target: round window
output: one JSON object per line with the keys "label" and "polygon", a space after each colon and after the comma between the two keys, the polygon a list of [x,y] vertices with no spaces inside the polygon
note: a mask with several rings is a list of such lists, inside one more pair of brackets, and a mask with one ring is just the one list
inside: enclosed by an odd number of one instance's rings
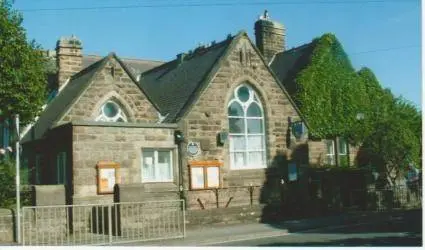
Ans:
{"label": "round window", "polygon": [[237,92],[238,99],[242,102],[244,102],[248,101],[250,96],[249,89],[247,87],[243,86],[239,88]]}
{"label": "round window", "polygon": [[103,108],[103,112],[106,117],[111,118],[115,117],[118,114],[119,110],[119,109],[115,103],[111,102],[107,102],[104,106]]}

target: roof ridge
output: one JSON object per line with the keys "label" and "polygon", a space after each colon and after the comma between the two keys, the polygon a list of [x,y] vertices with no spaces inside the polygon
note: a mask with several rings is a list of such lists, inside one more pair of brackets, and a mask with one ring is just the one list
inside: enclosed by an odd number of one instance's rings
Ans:
{"label": "roof ridge", "polygon": [[247,35],[247,34],[244,30],[240,30],[236,35],[228,37],[227,39],[219,43],[225,44],[225,42],[228,42],[227,46],[218,57],[214,62],[211,67],[207,72],[202,79],[200,84],[195,88],[189,96],[189,97],[186,101],[176,113],[172,119],[176,119],[180,118],[186,113],[189,108],[189,106],[193,104],[195,100],[194,101],[194,96],[197,92],[198,94],[197,98],[199,98],[199,94],[206,88],[204,86],[206,82],[208,82],[212,80],[207,78],[210,78],[215,74],[220,67],[222,61],[225,56],[227,56],[232,47],[236,43],[235,41],[239,40],[243,35]]}
{"label": "roof ridge", "polygon": [[153,101],[146,92],[140,85],[137,80],[137,77],[133,75],[133,74],[126,64],[120,59],[116,53],[112,53],[111,55],[115,58],[124,70],[130,77],[131,79],[140,90],[143,94],[154,107],[158,112],[160,110],[157,104],[154,102]]}
{"label": "roof ridge", "polygon": [[[83,83],[83,87],[79,89],[78,94],[75,95],[75,96],[66,106],[60,113],[55,120],[52,121],[52,125],[58,122],[58,120],[61,120],[64,115],[68,112],[70,108],[70,107],[76,102],[74,101],[79,99],[90,84],[101,68],[103,68],[110,59],[112,57],[112,53],[109,53],[108,56],[103,57],[103,58],[92,65],[91,65],[85,69],[91,68],[90,69],[94,70],[93,74],[91,75],[89,79],[88,78],[84,87]],[[72,86],[72,82],[71,81],[75,79],[73,78],[72,78],[67,87],[71,87]],[[96,63],[97,67],[90,67],[94,65],[95,65]],[[66,91],[62,91],[63,93]],[[84,72],[87,73],[87,71]]]}
{"label": "roof ridge", "polygon": [[[208,51],[216,48],[234,39],[239,33],[238,34],[229,38],[227,38],[219,42],[215,43],[210,46],[203,48],[206,50],[201,54],[198,53],[197,54],[196,49],[200,48],[200,46],[196,47],[193,51],[193,52],[189,54],[185,52],[181,52],[187,54],[187,55],[185,58],[185,60],[189,60],[196,57],[208,52]],[[176,62],[177,61],[176,57],[175,59],[171,60],[160,65],[144,72],[141,74],[141,78],[150,73],[157,72],[155,71],[160,70],[164,67],[168,66],[172,63]]]}
{"label": "roof ridge", "polygon": [[282,51],[284,52],[276,53],[278,54],[282,54],[288,52],[292,52],[298,50],[303,49],[310,46],[315,44],[315,41],[311,41],[311,42],[300,45],[301,46],[294,47],[288,50]]}

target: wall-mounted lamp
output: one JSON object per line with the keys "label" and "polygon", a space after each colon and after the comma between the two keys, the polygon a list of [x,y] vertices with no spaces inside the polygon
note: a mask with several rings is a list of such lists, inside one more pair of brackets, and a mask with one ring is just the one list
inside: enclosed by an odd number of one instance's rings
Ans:
{"label": "wall-mounted lamp", "polygon": [[223,146],[228,139],[228,132],[222,131],[223,132],[219,132],[217,135],[217,143],[219,146]]}

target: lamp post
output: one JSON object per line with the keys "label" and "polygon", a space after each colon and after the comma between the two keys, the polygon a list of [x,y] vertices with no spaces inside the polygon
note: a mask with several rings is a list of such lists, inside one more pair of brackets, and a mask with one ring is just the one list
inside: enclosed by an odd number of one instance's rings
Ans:
{"label": "lamp post", "polygon": [[16,137],[15,158],[16,156],[16,213],[17,223],[16,230],[17,242],[20,243],[21,241],[21,233],[20,212],[20,142],[19,123],[19,114],[15,115]]}

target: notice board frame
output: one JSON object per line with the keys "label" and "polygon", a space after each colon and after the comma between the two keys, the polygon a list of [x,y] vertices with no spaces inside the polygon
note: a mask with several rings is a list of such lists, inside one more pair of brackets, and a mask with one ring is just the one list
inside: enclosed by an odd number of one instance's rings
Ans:
{"label": "notice board frame", "polygon": [[[100,194],[113,194],[114,192],[114,185],[116,184],[120,184],[120,176],[119,172],[120,168],[120,164],[116,162],[110,161],[99,161],[97,164],[97,193]],[[109,172],[113,172],[113,180],[111,180],[111,176],[106,174]],[[114,182],[113,183],[112,188],[108,188],[110,180]],[[101,178],[101,177],[107,175],[106,176],[106,178]]]}
{"label": "notice board frame", "polygon": [[[223,166],[223,163],[219,161],[189,161],[189,177],[190,175],[189,182],[189,186],[190,190],[206,190],[220,188],[222,187],[220,168]],[[218,173],[217,176],[217,180],[215,181],[218,185],[211,186],[208,182],[209,179],[208,174],[208,169],[210,169],[211,168],[216,168]],[[202,173],[202,178],[200,178],[201,176],[194,176],[195,172],[194,169],[198,169],[202,169],[201,173]],[[202,180],[202,185],[199,185],[195,186],[195,179]],[[198,174],[200,174],[198,170]]]}

